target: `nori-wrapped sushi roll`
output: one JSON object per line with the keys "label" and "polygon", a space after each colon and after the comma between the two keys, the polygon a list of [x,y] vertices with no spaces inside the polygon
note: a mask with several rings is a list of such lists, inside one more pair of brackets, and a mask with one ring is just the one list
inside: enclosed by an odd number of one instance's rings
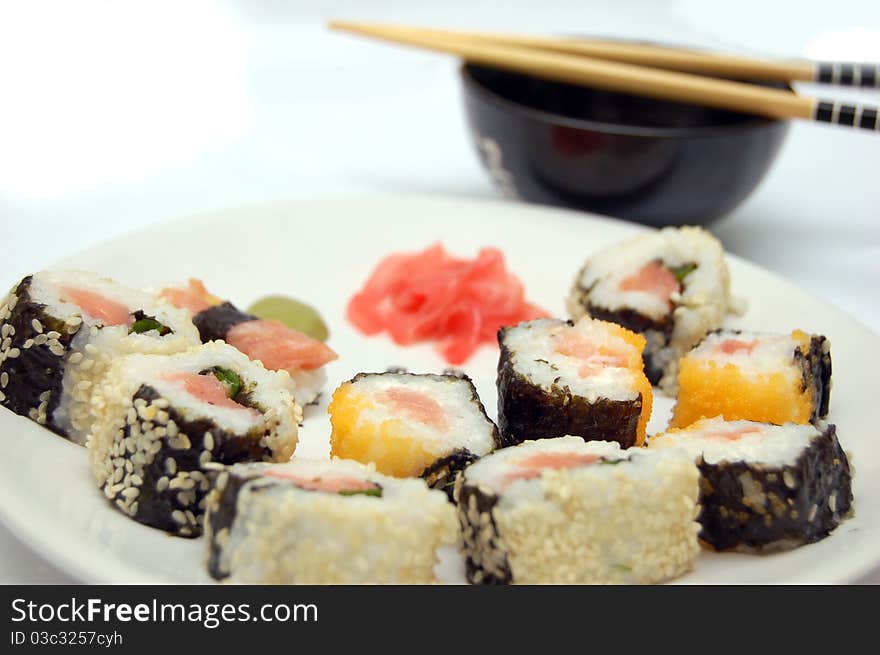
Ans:
{"label": "nori-wrapped sushi roll", "polygon": [[586,317],[574,323],[553,319],[540,319],[501,329],[498,338],[501,349],[498,370],[498,421],[503,445],[511,445],[530,439],[575,435],[587,440],[615,441],[624,447],[643,444],[652,404],[652,388],[643,371],[642,352],[645,343],[642,337],[615,324]]}
{"label": "nori-wrapped sushi roll", "polygon": [[84,444],[92,419],[89,404],[93,388],[115,358],[132,353],[173,353],[185,350],[199,343],[198,334],[187,313],[157,302],[149,295],[86,271],[44,271],[25,277],[0,304],[0,403],[19,414],[28,417],[76,443]]}
{"label": "nori-wrapped sushi roll", "polygon": [[459,471],[475,460],[496,448],[499,442],[498,429],[488,417],[471,380],[465,375],[439,375],[384,372],[380,373],[362,373],[337,388],[328,409],[332,423],[331,455],[374,464],[380,472],[400,477],[424,477],[433,488],[443,489],[451,497],[455,478]]}
{"label": "nori-wrapped sushi roll", "polygon": [[653,450],[680,449],[696,459],[701,475],[700,514],[701,540],[713,549],[724,550],[736,548],[755,549],[789,547],[817,541],[825,537],[840,524],[852,507],[852,474],[847,457],[838,441],[834,424],[821,426],[789,424],[780,426],[749,421],[726,421],[716,418],[702,420],[684,429],[674,429],[652,438],[649,447]]}
{"label": "nori-wrapped sushi roll", "polygon": [[830,343],[824,336],[810,335],[797,329],[790,334],[772,334],[730,330],[720,330],[710,334],[679,362],[679,389],[670,427],[685,427],[701,418],[721,416],[728,420],[748,420],[778,424],[818,422],[827,415],[829,408],[832,369]]}
{"label": "nori-wrapped sushi roll", "polygon": [[428,489],[423,480],[394,478],[378,474],[375,469],[349,460],[318,461],[298,457],[283,465],[238,464],[212,474],[216,484],[208,497],[206,527],[209,574],[216,579],[249,584],[421,584],[438,582],[434,570],[438,557],[438,547],[454,545],[459,537],[454,508],[440,492]]}
{"label": "nori-wrapped sushi roll", "polygon": [[203,343],[220,339],[235,347],[252,359],[259,360],[270,370],[286,370],[296,384],[295,397],[298,404],[302,406],[315,403],[326,380],[325,365],[338,357],[336,353],[322,342],[287,326],[276,320],[261,319],[254,315],[242,311],[230,302],[224,301],[208,292],[203,283],[195,279],[190,279],[186,287],[170,287],[159,291],[157,295],[166,302],[190,312]]}
{"label": "nori-wrapped sushi roll", "polygon": [[585,315],[617,323],[646,337],[645,371],[651,382],[670,394],[675,392],[677,360],[708,332],[720,327],[725,314],[737,309],[730,296],[728,271],[721,243],[702,227],[670,227],[614,244],[590,257],[578,274],[568,299],[570,317],[577,319]]}
{"label": "nori-wrapped sushi roll", "polygon": [[121,511],[141,523],[187,538],[201,534],[204,498],[209,486],[208,465],[255,461],[287,461],[295,450],[301,410],[292,400],[292,385],[286,373],[268,371],[227,344],[213,342],[176,356],[130,356],[117,361],[95,393],[96,422],[87,446],[94,475],[105,496]]}
{"label": "nori-wrapped sushi roll", "polygon": [[532,441],[496,451],[468,467],[457,482],[458,512],[463,534],[468,580],[475,584],[544,584],[653,583],[669,579],[688,571],[698,553],[697,524],[698,471],[691,457],[680,453],[657,453],[641,448],[621,449],[618,444],[596,441],[586,442],[574,436]]}

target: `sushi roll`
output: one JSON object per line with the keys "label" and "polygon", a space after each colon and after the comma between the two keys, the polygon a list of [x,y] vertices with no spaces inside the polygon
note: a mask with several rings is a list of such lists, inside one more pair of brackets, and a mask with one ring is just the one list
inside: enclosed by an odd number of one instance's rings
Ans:
{"label": "sushi roll", "polygon": [[699,473],[693,459],[679,452],[656,452],[641,448],[621,449],[616,442],[588,442],[570,436],[526,442],[488,455],[466,469],[457,483],[458,513],[463,533],[468,581],[477,584],[545,584],[654,583],[676,577],[690,569],[699,550],[696,524]]}
{"label": "sushi roll", "polygon": [[733,308],[729,288],[729,274],[721,243],[708,232],[698,227],[668,227],[656,232],[636,237],[609,247],[590,258],[577,275],[567,302],[570,317],[577,319],[585,315],[617,323],[645,337],[647,346],[644,351],[645,371],[650,381],[668,393],[674,393],[677,360],[710,331],[719,328],[725,315]]}
{"label": "sushi roll", "polygon": [[115,358],[133,353],[169,354],[183,351],[199,343],[198,333],[187,313],[157,302],[148,294],[129,288],[91,272],[58,270],[39,272],[28,276],[15,286],[0,306],[0,403],[16,413],[29,418],[78,444],[84,444],[91,425],[89,406],[92,390]]}
{"label": "sushi roll", "polygon": [[324,366],[338,357],[334,351],[322,342],[290,328],[276,320],[260,319],[253,315],[243,312],[230,302],[222,300],[209,292],[201,281],[191,278],[186,287],[172,287],[161,290],[158,295],[163,300],[177,307],[188,310],[203,342],[222,340],[235,347],[252,359],[261,361],[267,369],[288,371],[296,386],[295,399],[299,405],[303,406],[316,402],[327,378]]}
{"label": "sushi roll", "polygon": [[454,508],[440,492],[428,489],[423,480],[386,477],[357,462],[342,460],[325,461],[296,458],[289,463],[276,465],[238,464],[216,474],[216,483],[208,498],[206,533],[209,574],[216,579],[249,584],[420,584],[436,582],[437,548],[457,543],[459,536]]}
{"label": "sushi roll", "polygon": [[709,335],[680,361],[678,376],[678,392],[670,427],[685,427],[700,419],[720,416],[728,420],[742,419],[778,424],[815,422],[826,417],[829,409],[832,370],[830,343],[823,335],[810,335],[797,329],[790,334],[770,334],[729,330],[720,330]]}
{"label": "sushi roll", "polygon": [[302,413],[291,397],[292,385],[286,373],[269,371],[228,345],[217,341],[174,356],[134,355],[116,361],[93,396],[94,427],[87,444],[92,471],[104,495],[122,512],[141,523],[187,538],[200,535],[205,497],[209,485],[206,473],[209,463],[229,464],[252,461],[287,461],[294,452]]}
{"label": "sushi roll", "polygon": [[494,423],[489,419],[470,379],[464,375],[436,375],[386,372],[382,373],[362,373],[337,388],[328,409],[332,423],[331,452],[333,456],[374,464],[381,473],[401,477],[424,477],[431,487],[445,490],[451,499],[456,474],[471,462],[493,450],[498,445],[498,432]]}
{"label": "sushi roll", "polygon": [[624,447],[643,444],[652,405],[652,388],[643,371],[642,352],[645,345],[644,338],[616,324],[584,317],[575,323],[554,319],[540,319],[501,329],[498,336],[501,348],[497,379],[498,397],[498,421],[503,445],[512,445],[531,438],[549,438],[570,435],[580,436],[585,440],[614,440]]}
{"label": "sushi roll", "polygon": [[850,511],[853,498],[851,487],[852,473],[845,453],[838,442],[834,424],[819,427],[789,423],[780,426],[749,421],[727,421],[716,418],[702,420],[684,429],[673,429],[650,440],[649,449],[653,451],[681,450],[697,461],[701,476],[700,511],[698,519],[702,527],[699,539],[715,550],[792,547],[821,540],[837,527]]}

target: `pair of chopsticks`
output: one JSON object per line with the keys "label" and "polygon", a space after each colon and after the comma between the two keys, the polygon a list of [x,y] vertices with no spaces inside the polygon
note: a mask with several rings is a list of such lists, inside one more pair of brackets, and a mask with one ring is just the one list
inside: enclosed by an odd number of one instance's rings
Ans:
{"label": "pair of chopsticks", "polygon": [[880,65],[836,62],[776,61],[672,48],[586,39],[552,38],[476,32],[451,31],[380,24],[330,21],[329,28],[455,55],[469,62],[510,70],[552,80],[614,91],[761,115],[777,119],[804,119],[880,131],[880,112],[877,107],[805,96],[790,91],[722,78],[788,82],[797,81],[880,88]]}

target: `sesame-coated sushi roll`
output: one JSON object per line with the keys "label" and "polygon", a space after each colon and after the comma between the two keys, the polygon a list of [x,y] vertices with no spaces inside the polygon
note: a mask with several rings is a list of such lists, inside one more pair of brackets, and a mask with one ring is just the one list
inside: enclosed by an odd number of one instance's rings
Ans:
{"label": "sesame-coated sushi roll", "polygon": [[399,477],[424,477],[431,487],[445,490],[450,498],[456,474],[471,462],[493,450],[498,444],[498,432],[494,423],[489,419],[470,379],[463,375],[435,375],[385,372],[381,373],[362,373],[337,388],[328,409],[332,423],[331,452],[333,456],[374,464],[380,472]]}
{"label": "sesame-coated sushi roll", "polygon": [[114,359],[132,353],[151,353],[168,354],[183,351],[199,343],[198,334],[187,313],[158,302],[148,294],[129,288],[96,274],[82,271],[44,271],[25,277],[0,304],[0,403],[17,413],[28,417],[76,443],[84,444],[91,422],[89,403],[93,388]]}
{"label": "sesame-coated sushi roll", "polygon": [[468,467],[457,482],[458,512],[463,532],[468,580],[480,584],[545,584],[654,583],[672,578],[689,570],[699,550],[696,524],[699,474],[692,458],[677,452],[660,453],[641,448],[622,449],[615,442],[585,442],[576,436],[530,441],[494,452]]}
{"label": "sesame-coated sushi roll", "polygon": [[339,357],[334,351],[322,342],[289,327],[276,320],[262,319],[242,311],[230,302],[222,300],[209,292],[201,281],[191,278],[186,287],[172,287],[161,290],[158,295],[164,301],[190,312],[203,342],[222,340],[235,347],[252,359],[260,360],[267,369],[287,371],[296,385],[295,398],[298,404],[303,406],[316,402],[327,376],[323,366]]}
{"label": "sesame-coated sushi roll", "polygon": [[720,416],[728,420],[740,419],[781,424],[788,422],[807,423],[822,419],[828,414],[831,385],[831,362],[830,343],[824,336],[812,335],[796,330],[789,334],[771,334],[725,330],[720,330],[709,335],[679,362],[678,392],[670,427],[685,427],[700,419]]}
{"label": "sesame-coated sushi roll", "polygon": [[498,421],[503,445],[512,445],[527,439],[575,435],[587,440],[617,441],[623,447],[643,444],[652,405],[652,388],[643,371],[642,353],[645,343],[644,338],[616,324],[584,317],[574,324],[556,319],[540,319],[501,329],[498,336],[501,348],[497,379],[498,395]]}
{"label": "sesame-coated sushi roll", "polygon": [[644,336],[647,343],[644,353],[645,371],[652,384],[659,385],[667,392],[674,393],[676,361],[709,331],[719,328],[726,313],[730,311],[729,274],[721,243],[708,232],[698,227],[669,227],[653,233],[636,237],[611,246],[592,256],[578,273],[568,300],[569,314],[575,319],[585,315],[617,323]]}
{"label": "sesame-coated sushi roll", "polygon": [[263,584],[420,584],[436,582],[437,548],[454,544],[460,539],[454,509],[441,492],[429,489],[422,480],[385,477],[370,467],[349,460],[324,461],[294,458],[290,463],[277,465],[239,464],[217,473],[215,487],[209,494],[206,527],[209,572],[214,578],[236,583]]}
{"label": "sesame-coated sushi roll", "polygon": [[95,424],[87,445],[92,469],[102,492],[119,510],[140,522],[187,538],[201,534],[204,499],[209,484],[205,474],[209,463],[229,464],[252,461],[287,461],[297,445],[298,423],[303,415],[291,396],[292,385],[286,373],[269,371],[228,345],[217,341],[174,356],[134,355],[115,362],[93,397]]}
{"label": "sesame-coated sushi roll", "polygon": [[702,420],[685,429],[671,429],[667,433],[652,437],[649,448],[656,451],[678,449],[687,453],[696,460],[701,474],[700,514],[701,540],[714,549],[789,547],[817,541],[825,537],[845,518],[852,506],[851,471],[847,457],[837,439],[834,425],[819,427],[789,423],[781,426],[748,421],[726,421],[716,418]]}

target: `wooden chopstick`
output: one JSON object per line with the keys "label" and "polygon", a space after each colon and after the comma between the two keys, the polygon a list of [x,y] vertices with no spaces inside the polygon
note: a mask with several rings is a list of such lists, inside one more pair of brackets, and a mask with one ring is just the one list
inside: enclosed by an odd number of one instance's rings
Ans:
{"label": "wooden chopstick", "polygon": [[330,25],[342,29],[380,28],[387,33],[394,33],[441,37],[457,36],[463,39],[500,45],[519,46],[587,56],[615,61],[697,74],[756,81],[803,81],[843,85],[880,88],[880,64],[844,62],[822,62],[803,60],[775,60],[663,46],[598,39],[532,36],[486,32],[441,30],[417,27],[336,21]]}
{"label": "wooden chopstick", "polygon": [[524,73],[547,79],[632,94],[701,105],[781,119],[801,118],[880,131],[880,113],[877,108],[802,96],[791,91],[602,59],[568,53],[481,40],[446,31],[413,29],[386,25],[332,21],[329,28],[456,55],[470,62]]}

